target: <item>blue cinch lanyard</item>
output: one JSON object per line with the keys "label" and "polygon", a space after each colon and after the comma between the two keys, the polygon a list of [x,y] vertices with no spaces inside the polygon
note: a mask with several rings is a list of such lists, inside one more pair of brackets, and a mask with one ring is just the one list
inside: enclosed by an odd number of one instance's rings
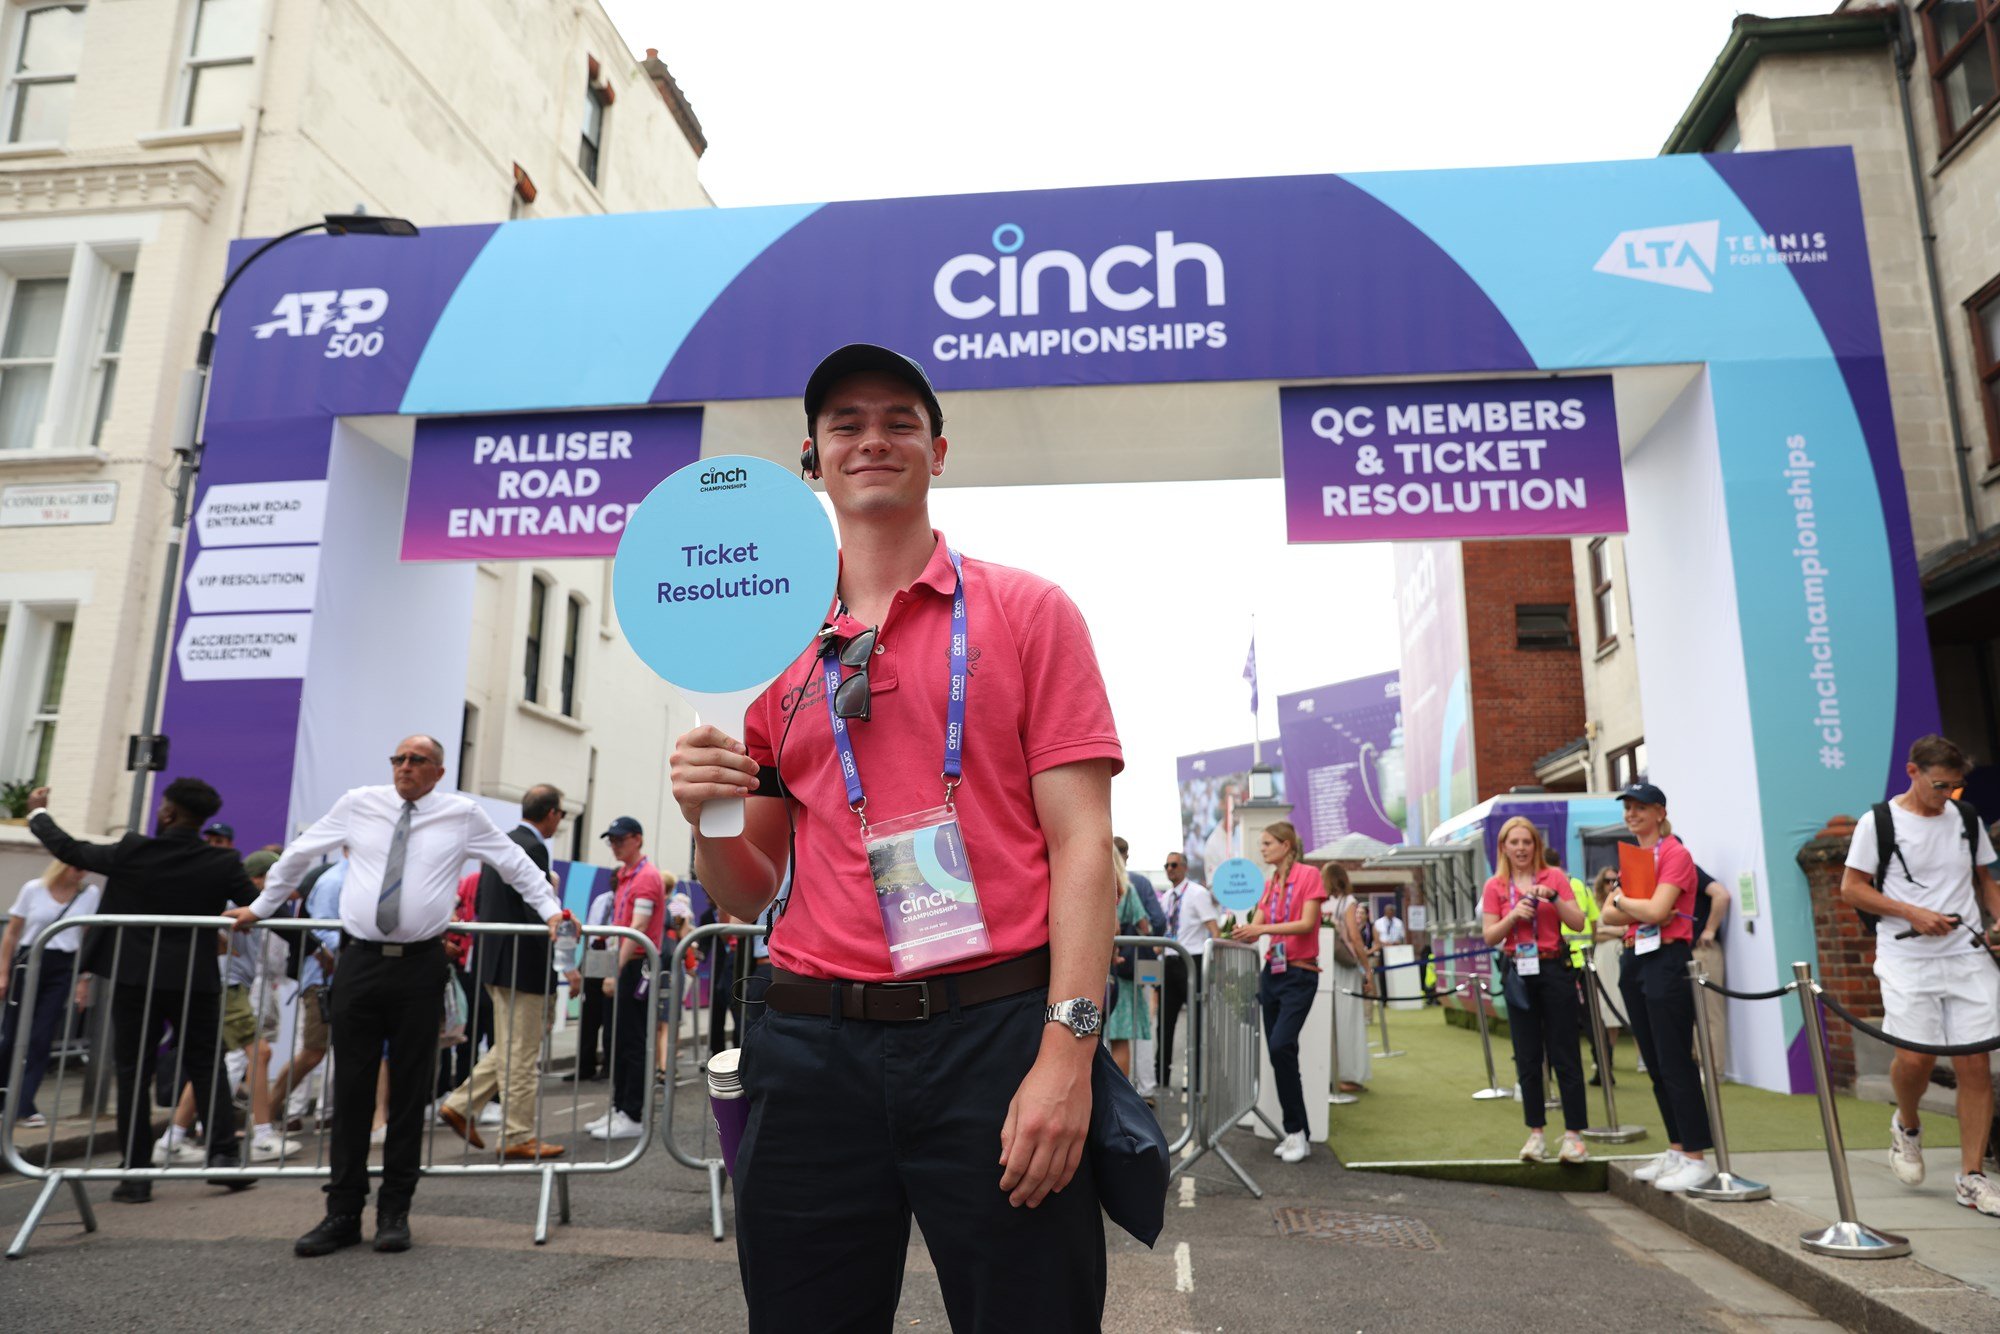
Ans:
{"label": "blue cinch lanyard", "polygon": [[[968,668],[968,623],[961,556],[948,547],[947,554],[955,571],[949,668],[950,674],[944,761],[942,775],[945,785],[945,807],[952,807],[952,794],[961,779]],[[867,824],[864,812],[866,800],[847,724],[835,711],[835,696],[845,677],[838,653],[830,641],[822,652],[826,705],[850,808],[861,820],[865,835]]]}

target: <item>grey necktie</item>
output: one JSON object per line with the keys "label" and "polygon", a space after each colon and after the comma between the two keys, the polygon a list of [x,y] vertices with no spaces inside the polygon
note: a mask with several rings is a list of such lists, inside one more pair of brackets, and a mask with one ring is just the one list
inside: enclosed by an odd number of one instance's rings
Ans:
{"label": "grey necktie", "polygon": [[380,895],[376,911],[376,923],[378,930],[385,939],[392,937],[400,924],[400,895],[403,883],[406,848],[415,806],[413,802],[406,801],[395,829],[385,864]]}

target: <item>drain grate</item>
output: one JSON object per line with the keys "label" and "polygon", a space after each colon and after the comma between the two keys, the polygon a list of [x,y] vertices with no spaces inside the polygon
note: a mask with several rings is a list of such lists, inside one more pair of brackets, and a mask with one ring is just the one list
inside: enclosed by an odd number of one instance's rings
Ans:
{"label": "drain grate", "polygon": [[1380,1213],[1351,1212],[1324,1208],[1283,1207],[1273,1211],[1280,1235],[1357,1246],[1429,1251],[1441,1250],[1440,1244],[1428,1226],[1416,1219]]}

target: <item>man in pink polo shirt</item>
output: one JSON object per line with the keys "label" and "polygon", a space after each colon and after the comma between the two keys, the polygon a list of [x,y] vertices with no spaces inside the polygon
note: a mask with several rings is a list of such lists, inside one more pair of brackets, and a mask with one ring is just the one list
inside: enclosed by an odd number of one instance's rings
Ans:
{"label": "man in pink polo shirt", "polygon": [[919,365],[885,348],[854,344],[830,354],[808,380],[803,472],[824,480],[843,544],[838,605],[820,639],[751,707],[742,740],[702,726],[678,740],[671,762],[674,795],[691,825],[707,799],[750,795],[743,838],[696,840],[696,868],[713,899],[734,916],[754,920],[774,898],[790,858],[798,870],[769,942],[774,975],[748,1031],[742,1070],[752,1109],[734,1165],[739,1257],[753,1331],[824,1328],[835,1311],[846,1328],[888,1329],[897,1306],[912,1215],[923,1230],[954,1328],[1084,1330],[1100,1325],[1106,1260],[1099,1200],[1084,1152],[1102,996],[1111,955],[1109,782],[1123,761],[1103,683],[1081,614],[1059,588],[1030,574],[960,556],[930,524],[926,500],[948,454],[938,400]]}

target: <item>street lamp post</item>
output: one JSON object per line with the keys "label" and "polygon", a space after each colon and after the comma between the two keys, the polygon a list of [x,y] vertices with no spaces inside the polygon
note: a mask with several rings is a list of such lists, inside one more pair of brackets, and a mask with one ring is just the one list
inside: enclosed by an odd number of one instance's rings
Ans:
{"label": "street lamp post", "polygon": [[178,471],[140,731],[128,739],[127,769],[134,773],[126,830],[141,830],[149,786],[148,774],[165,768],[169,740],[156,729],[177,600],[176,596],[192,492],[201,467],[204,444],[201,430],[220,308],[229,291],[246,270],[270,250],[291,238],[320,230],[331,236],[356,235],[415,237],[418,227],[402,218],[356,214],[325,214],[322,219],[287,231],[263,243],[230,272],[212,304],[199,340],[195,366],[183,374],[174,425],[173,451],[178,460]]}

